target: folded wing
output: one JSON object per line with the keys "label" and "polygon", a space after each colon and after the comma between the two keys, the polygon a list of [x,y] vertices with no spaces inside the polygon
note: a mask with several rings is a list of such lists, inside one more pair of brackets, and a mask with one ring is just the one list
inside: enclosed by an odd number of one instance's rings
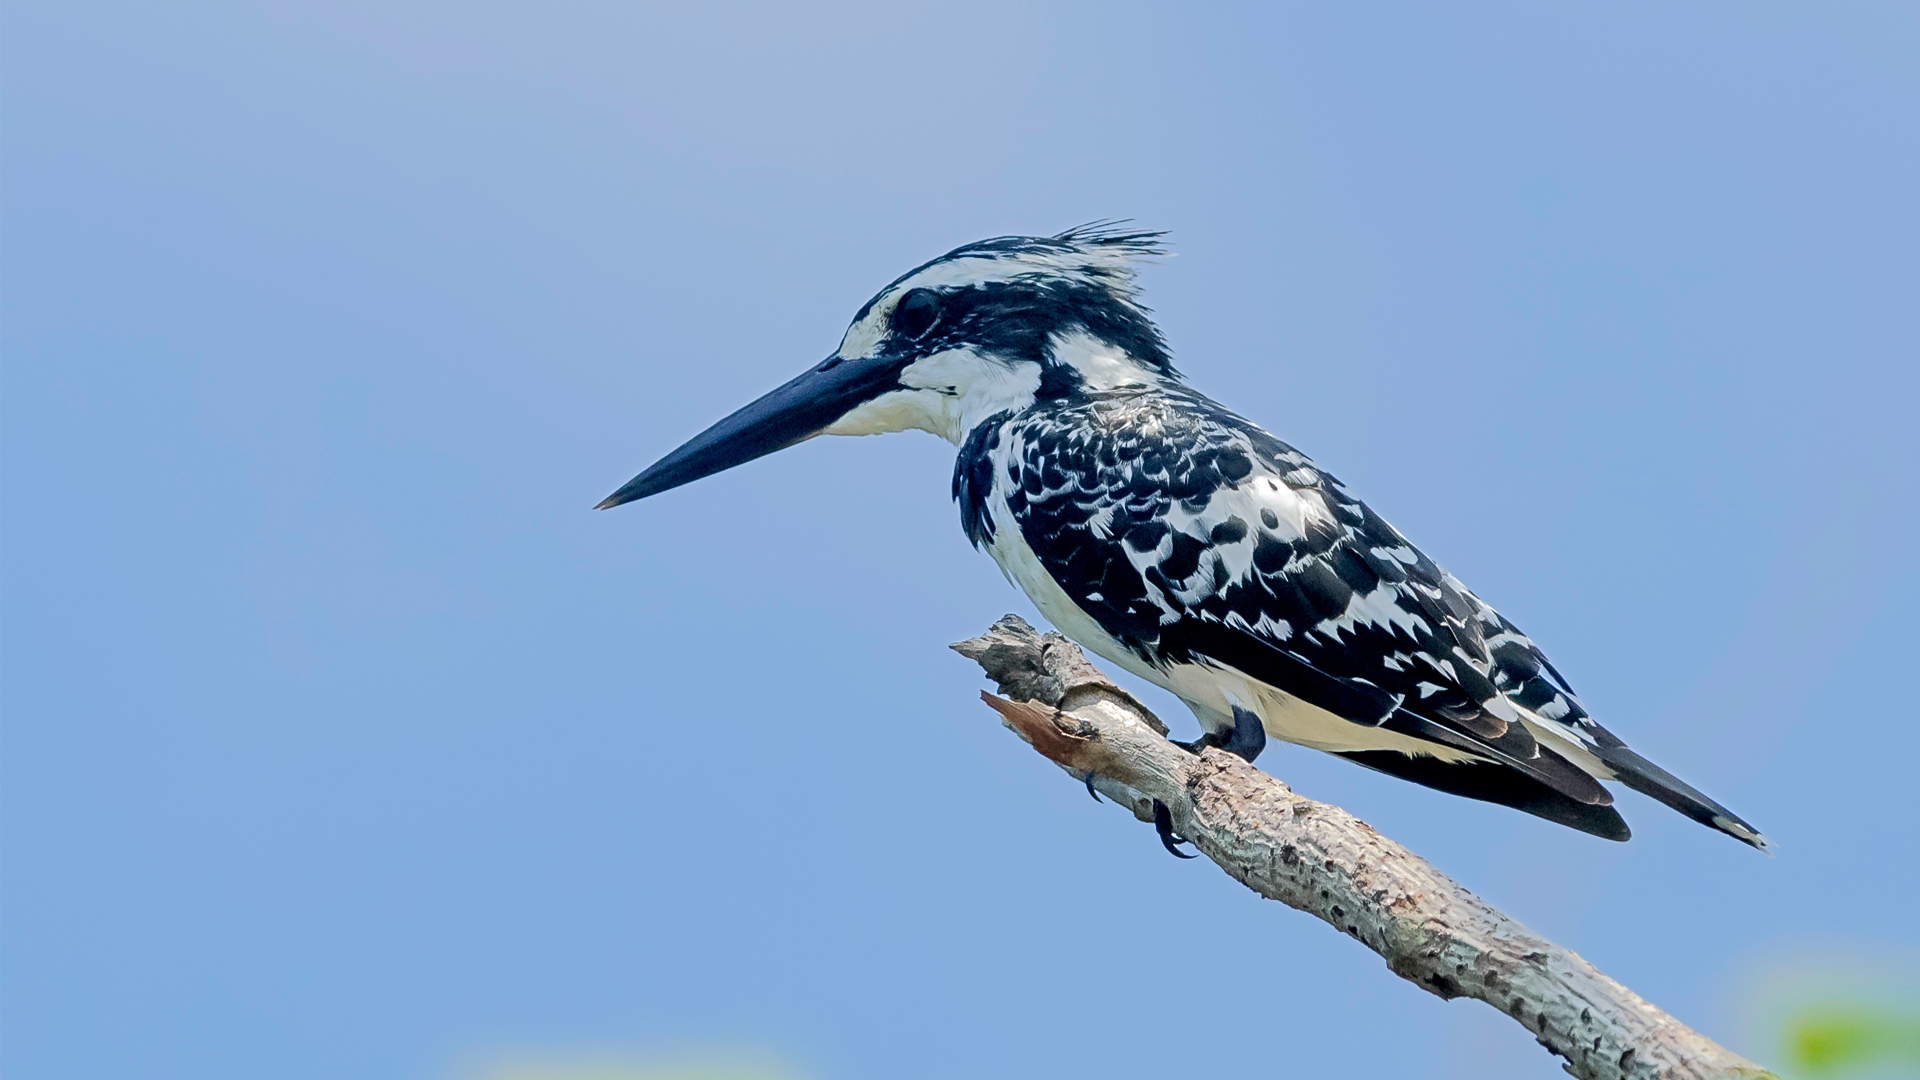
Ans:
{"label": "folded wing", "polygon": [[1612,797],[1595,778],[1536,737],[1526,721],[1551,725],[1555,737],[1583,747],[1613,740],[1580,709],[1570,690],[1528,641],[1304,455],[1196,393],[1159,392],[1102,394],[1014,427],[1006,451],[1011,509],[1024,538],[1057,582],[1108,632],[1156,664],[1203,662],[1229,666],[1356,724],[1381,727],[1512,769],[1580,805],[1607,806]]}

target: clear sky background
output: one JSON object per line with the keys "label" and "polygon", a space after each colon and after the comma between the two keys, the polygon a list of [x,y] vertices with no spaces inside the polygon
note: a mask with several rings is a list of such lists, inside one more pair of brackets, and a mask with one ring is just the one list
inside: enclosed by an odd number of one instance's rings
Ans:
{"label": "clear sky background", "polygon": [[1774,1055],[1755,997],[1797,971],[1886,973],[1920,958],[1914,798],[1920,351],[1920,17],[1912,4],[1087,5],[103,4],[6,2],[0,24],[4,751],[0,766],[0,1072],[30,1077],[447,1078],[503,1053],[762,1052],[818,1079],[1194,1075],[1558,1077],[1526,1035],[1482,1004],[1432,999],[1333,930],[1159,850],[1150,829],[1099,805],[997,726],[976,669],[944,647],[1029,604],[962,537],[947,495],[952,448],[925,435],[816,442],[609,514],[588,507],[686,436],[829,352],[857,306],[898,273],[961,242],[1118,216],[1172,231],[1178,256],[1145,272],[1147,294],[1193,383],[1306,450],[1544,645],[1602,722],[1778,840],[1772,860],[1626,792],[1627,846],[1413,787],[1289,746],[1261,762],[1307,795],[1340,803],[1662,1006],[1751,1055]]}

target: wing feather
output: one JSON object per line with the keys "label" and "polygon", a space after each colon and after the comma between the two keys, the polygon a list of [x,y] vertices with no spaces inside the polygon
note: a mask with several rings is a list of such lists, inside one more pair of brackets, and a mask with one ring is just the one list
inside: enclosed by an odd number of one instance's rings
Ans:
{"label": "wing feather", "polygon": [[1591,775],[1533,738],[1516,706],[1588,743],[1620,744],[1590,719],[1535,646],[1306,456],[1196,392],[1177,387],[1092,394],[1010,420],[980,452],[1005,461],[1005,478],[963,455],[955,493],[967,477],[996,484],[1025,540],[1054,579],[1109,633],[1156,665],[1202,660],[1224,664],[1359,725],[1378,726],[1509,766],[1583,805],[1607,806],[1612,797]]}

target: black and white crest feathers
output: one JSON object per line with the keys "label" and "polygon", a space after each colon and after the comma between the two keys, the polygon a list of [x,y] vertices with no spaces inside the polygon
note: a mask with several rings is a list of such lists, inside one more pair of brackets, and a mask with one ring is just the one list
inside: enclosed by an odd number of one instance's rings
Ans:
{"label": "black and white crest feathers", "polygon": [[876,306],[923,289],[938,293],[942,315],[933,337],[917,346],[919,352],[965,347],[1011,362],[1027,361],[1050,366],[1050,345],[1062,335],[1078,329],[1159,375],[1175,376],[1169,348],[1139,299],[1135,268],[1139,261],[1167,254],[1163,233],[1122,228],[1118,223],[1096,222],[1047,237],[1003,236],[963,245],[898,277],[864,306],[853,321],[859,327]]}

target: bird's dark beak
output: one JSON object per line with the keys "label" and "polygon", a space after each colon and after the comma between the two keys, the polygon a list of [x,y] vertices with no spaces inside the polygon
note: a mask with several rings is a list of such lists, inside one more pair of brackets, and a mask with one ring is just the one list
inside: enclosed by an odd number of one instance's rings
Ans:
{"label": "bird's dark beak", "polygon": [[836,357],[826,361],[724,418],[668,454],[598,504],[595,509],[608,509],[674,488],[786,448],[815,435],[859,405],[897,387],[900,363],[886,358],[843,360]]}

